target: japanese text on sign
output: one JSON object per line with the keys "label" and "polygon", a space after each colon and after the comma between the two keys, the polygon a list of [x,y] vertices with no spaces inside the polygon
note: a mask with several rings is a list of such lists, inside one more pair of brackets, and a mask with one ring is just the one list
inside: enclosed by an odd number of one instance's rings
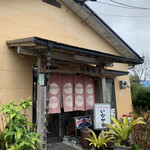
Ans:
{"label": "japanese text on sign", "polygon": [[110,112],[111,114],[110,109],[110,104],[102,104],[98,103],[100,104],[94,104],[94,129],[103,129],[107,128],[105,124],[105,123],[109,123],[110,125]]}

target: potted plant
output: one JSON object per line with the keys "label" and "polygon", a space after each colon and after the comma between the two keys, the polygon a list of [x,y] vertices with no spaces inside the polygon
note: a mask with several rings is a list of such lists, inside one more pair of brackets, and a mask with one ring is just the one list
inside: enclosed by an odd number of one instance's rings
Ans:
{"label": "potted plant", "polygon": [[84,138],[90,142],[89,146],[94,145],[94,146],[97,150],[101,150],[105,148],[103,147],[107,147],[107,143],[113,142],[114,136],[113,138],[110,134],[110,132],[101,132],[98,137],[98,139],[94,131],[92,130],[91,129],[92,136],[89,136],[89,138]]}
{"label": "potted plant", "polygon": [[126,149],[124,150],[129,149],[130,149],[129,136],[132,130],[136,125],[141,124],[145,124],[147,123],[143,122],[143,118],[140,117],[135,120],[134,119],[134,114],[128,122],[127,117],[123,117],[125,118],[121,119],[118,121],[112,116],[111,117],[112,122],[113,120],[114,125],[111,125],[106,123],[107,127],[112,131],[113,131],[112,133],[115,137],[115,145],[114,150],[121,150]]}

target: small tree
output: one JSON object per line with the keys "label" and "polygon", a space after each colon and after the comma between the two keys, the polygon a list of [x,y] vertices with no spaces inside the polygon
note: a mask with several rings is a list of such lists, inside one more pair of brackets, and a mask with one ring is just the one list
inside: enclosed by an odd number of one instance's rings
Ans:
{"label": "small tree", "polygon": [[144,63],[139,65],[134,66],[131,70],[130,68],[130,80],[131,88],[132,102],[134,106],[135,107],[139,108],[140,107],[144,108],[146,107],[150,107],[149,100],[149,94],[150,94],[149,92],[150,88],[146,87],[143,87],[144,82],[148,79],[150,78],[150,55],[149,57],[148,53],[144,53],[143,55],[144,59]]}
{"label": "small tree", "polygon": [[138,88],[142,85],[140,85],[140,80],[138,76],[136,75],[130,75],[130,83],[131,87],[130,85],[131,89],[131,93],[132,101],[132,104],[134,100],[135,101],[136,96]]}
{"label": "small tree", "polygon": [[150,79],[150,57],[148,53],[147,51],[147,53],[143,53],[144,63],[142,64],[137,65],[130,69],[130,74],[134,76],[139,77],[137,78],[141,81],[142,79],[143,83],[148,79]]}
{"label": "small tree", "polygon": [[130,81],[131,89],[132,103],[135,109],[136,108],[141,108],[143,109],[147,107],[148,108],[150,108],[150,87],[143,87],[143,86],[140,82],[139,77],[135,75],[130,75]]}

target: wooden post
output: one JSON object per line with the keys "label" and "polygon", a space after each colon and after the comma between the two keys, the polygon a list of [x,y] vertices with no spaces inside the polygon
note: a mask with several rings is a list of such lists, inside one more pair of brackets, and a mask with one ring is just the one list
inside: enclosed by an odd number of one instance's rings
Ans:
{"label": "wooden post", "polygon": [[[100,77],[98,81],[98,85],[99,87],[98,88],[99,92],[98,90],[99,94],[96,94],[99,96],[99,100],[96,102],[101,103],[106,103],[106,81],[105,77]],[[96,66],[99,67],[101,71],[101,75],[104,71],[104,66],[101,64]]]}
{"label": "wooden post", "polygon": [[100,103],[106,103],[106,79],[104,78],[99,78],[99,85],[100,89],[99,87],[100,91]]}
{"label": "wooden post", "polygon": [[[45,84],[45,80],[44,82],[44,86],[41,86],[38,81],[37,92],[37,130],[39,134],[40,132],[41,136],[41,145],[40,145],[43,150],[47,150],[47,133],[48,131],[47,132],[48,120],[48,111],[47,106],[49,103],[49,98],[48,98],[46,93],[48,92],[50,87],[49,86],[46,82],[46,86]],[[46,69],[46,75],[45,73],[47,81],[50,79],[50,74],[51,58],[51,48],[53,47],[49,46],[48,45],[47,56],[47,63],[46,67],[43,67],[42,61],[42,57],[41,54],[38,58],[37,64],[38,68],[38,76],[40,72],[41,74],[41,72],[43,68]],[[38,80],[39,82],[39,77]]]}
{"label": "wooden post", "polygon": [[[45,127],[44,123],[46,122],[45,115],[46,98],[46,88],[45,86],[41,86],[39,83],[39,78],[38,78],[37,93],[37,132],[40,133],[41,137],[41,145],[40,145],[42,149],[42,145],[45,143],[44,130],[45,132]],[[38,76],[41,71],[42,64],[41,63],[41,55],[40,57],[39,55],[37,64],[38,68]]]}
{"label": "wooden post", "polygon": [[41,143],[43,143],[45,125],[43,124],[46,122],[45,117],[45,107],[46,103],[45,105],[46,95],[46,87],[41,87],[38,83],[37,98],[37,109],[38,107],[37,112],[37,132],[40,133],[41,137]]}

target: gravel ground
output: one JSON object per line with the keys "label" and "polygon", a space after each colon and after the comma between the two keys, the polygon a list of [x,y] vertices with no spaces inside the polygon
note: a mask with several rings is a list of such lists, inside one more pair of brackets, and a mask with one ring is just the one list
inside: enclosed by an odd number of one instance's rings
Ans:
{"label": "gravel ground", "polygon": [[63,143],[52,143],[54,144],[49,144],[48,146],[48,150],[79,150],[71,146],[67,145]]}

